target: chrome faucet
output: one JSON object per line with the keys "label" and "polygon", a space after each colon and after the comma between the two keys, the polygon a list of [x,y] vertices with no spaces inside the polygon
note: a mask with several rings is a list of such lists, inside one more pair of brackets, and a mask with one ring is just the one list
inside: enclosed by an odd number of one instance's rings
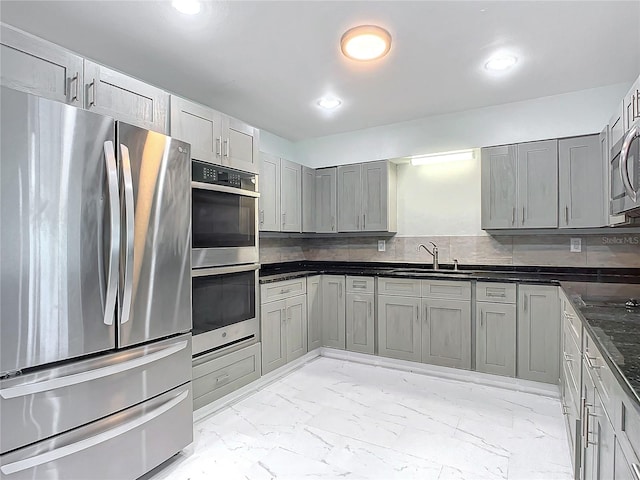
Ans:
{"label": "chrome faucet", "polygon": [[428,253],[433,256],[433,267],[434,271],[439,269],[438,256],[438,249],[437,245],[433,242],[429,242],[433,245],[431,252],[424,244],[420,244],[417,248],[418,251],[420,251],[420,248],[424,248],[427,252]]}

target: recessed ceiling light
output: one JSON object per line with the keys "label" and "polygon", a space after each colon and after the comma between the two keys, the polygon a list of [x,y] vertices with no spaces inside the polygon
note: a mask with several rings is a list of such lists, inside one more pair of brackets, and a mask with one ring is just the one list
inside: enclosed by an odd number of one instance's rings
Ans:
{"label": "recessed ceiling light", "polygon": [[324,97],[318,100],[317,105],[321,107],[322,108],[329,110],[334,109],[340,106],[342,102],[338,98],[332,97]]}
{"label": "recessed ceiling light", "polygon": [[172,5],[175,9],[184,14],[190,15],[194,15],[200,12],[201,6],[200,1],[194,0],[173,0]]}
{"label": "recessed ceiling light", "polygon": [[342,53],[349,58],[361,61],[368,61],[377,59],[382,57],[389,52],[391,44],[391,36],[388,31],[380,27],[371,25],[362,25],[351,29],[344,33],[340,41]]}
{"label": "recessed ceiling light", "polygon": [[516,56],[510,55],[498,55],[488,60],[485,65],[485,69],[492,71],[503,71],[507,70],[511,68],[516,64],[518,60]]}

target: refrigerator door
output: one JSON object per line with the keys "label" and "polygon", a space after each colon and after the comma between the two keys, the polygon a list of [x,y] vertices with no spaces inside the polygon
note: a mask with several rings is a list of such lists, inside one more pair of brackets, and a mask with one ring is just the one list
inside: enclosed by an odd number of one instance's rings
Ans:
{"label": "refrigerator door", "polygon": [[116,128],[121,193],[122,231],[119,306],[118,347],[124,347],[191,330],[191,267],[190,263],[191,231],[191,164],[190,145],[161,134],[118,122]]}
{"label": "refrigerator door", "polygon": [[117,174],[114,154],[115,122],[111,119],[56,102],[2,87],[0,94],[1,113],[0,154],[0,376],[5,373],[115,348],[115,305],[117,286],[119,219]]}

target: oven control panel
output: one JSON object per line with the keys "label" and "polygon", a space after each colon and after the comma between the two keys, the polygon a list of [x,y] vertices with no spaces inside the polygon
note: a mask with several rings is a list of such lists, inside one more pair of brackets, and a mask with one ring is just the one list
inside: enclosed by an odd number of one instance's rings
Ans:
{"label": "oven control panel", "polygon": [[221,185],[237,188],[245,190],[256,191],[256,175],[251,173],[243,172],[195,160],[192,163],[192,181],[197,182]]}

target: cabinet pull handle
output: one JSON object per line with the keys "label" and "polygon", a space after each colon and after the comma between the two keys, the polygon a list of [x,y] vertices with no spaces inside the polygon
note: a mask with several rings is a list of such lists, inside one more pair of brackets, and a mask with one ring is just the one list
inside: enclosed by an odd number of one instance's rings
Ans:
{"label": "cabinet pull handle", "polygon": [[562,413],[563,415],[567,415],[568,414],[567,407],[564,403],[562,404],[561,405],[562,409]]}
{"label": "cabinet pull handle", "polygon": [[230,154],[230,149],[229,140],[228,138],[224,140],[224,143],[225,157],[229,158]]}
{"label": "cabinet pull handle", "polygon": [[512,209],[512,220],[511,224],[514,225],[515,223],[516,208],[515,205]]}
{"label": "cabinet pull handle", "polygon": [[334,231],[335,229],[335,216],[332,216],[331,219],[331,230]]}
{"label": "cabinet pull handle", "polygon": [[264,224],[264,210],[261,210],[260,213],[260,224]]}
{"label": "cabinet pull handle", "polygon": [[285,227],[286,221],[286,213],[283,213],[282,216],[282,226]]}
{"label": "cabinet pull handle", "polygon": [[526,312],[528,308],[528,297],[525,293],[524,298],[524,311]]}
{"label": "cabinet pull handle", "polygon": [[92,94],[91,101],[89,102],[89,106],[95,106],[97,105],[96,100],[96,83],[95,77],[89,85],[89,90]]}
{"label": "cabinet pull handle", "polygon": [[366,214],[363,214],[363,230],[366,230]]}
{"label": "cabinet pull handle", "polygon": [[[636,118],[640,118],[640,89],[636,90],[635,98],[634,119]],[[635,468],[640,468],[635,464],[634,463]],[[640,472],[638,475],[639,480],[640,480]]]}
{"label": "cabinet pull handle", "polygon": [[221,147],[222,141],[221,137],[216,137],[216,156],[220,156],[222,155],[222,151]]}
{"label": "cabinet pull handle", "polygon": [[372,303],[374,302],[370,301],[368,307],[369,305],[369,317],[373,316],[372,315]]}
{"label": "cabinet pull handle", "polygon": [[416,317],[418,321],[419,319],[419,306],[416,306]]}
{"label": "cabinet pull handle", "polygon": [[565,206],[565,219],[567,226],[569,223],[569,211],[568,206]]}
{"label": "cabinet pull handle", "polygon": [[342,298],[343,294],[343,286],[341,282],[339,284],[339,298]]}
{"label": "cabinet pull handle", "polygon": [[484,313],[482,309],[480,311],[481,327],[484,327]]}
{"label": "cabinet pull handle", "polygon": [[640,480],[640,465],[633,463],[631,467],[633,474],[636,480]]}
{"label": "cabinet pull handle", "polygon": [[526,224],[525,223],[525,207],[522,207],[522,225]]}
{"label": "cabinet pull handle", "polygon": [[282,323],[286,323],[286,309],[284,308],[281,309],[282,317]]}
{"label": "cabinet pull handle", "polygon": [[595,370],[596,369],[600,369],[601,367],[602,366],[595,365],[591,362],[594,360],[596,360],[596,357],[591,357],[587,355],[585,355],[585,360],[587,364],[588,368]]}
{"label": "cabinet pull handle", "polygon": [[229,379],[229,374],[224,374],[217,378],[216,379],[216,384],[223,382]]}
{"label": "cabinet pull handle", "polygon": [[358,214],[356,220],[357,228],[355,229],[360,230],[360,217]]}
{"label": "cabinet pull handle", "polygon": [[70,82],[72,85],[75,81],[75,87],[73,96],[71,98],[72,101],[77,101],[79,98],[79,72],[76,72],[74,77],[72,77]]}

